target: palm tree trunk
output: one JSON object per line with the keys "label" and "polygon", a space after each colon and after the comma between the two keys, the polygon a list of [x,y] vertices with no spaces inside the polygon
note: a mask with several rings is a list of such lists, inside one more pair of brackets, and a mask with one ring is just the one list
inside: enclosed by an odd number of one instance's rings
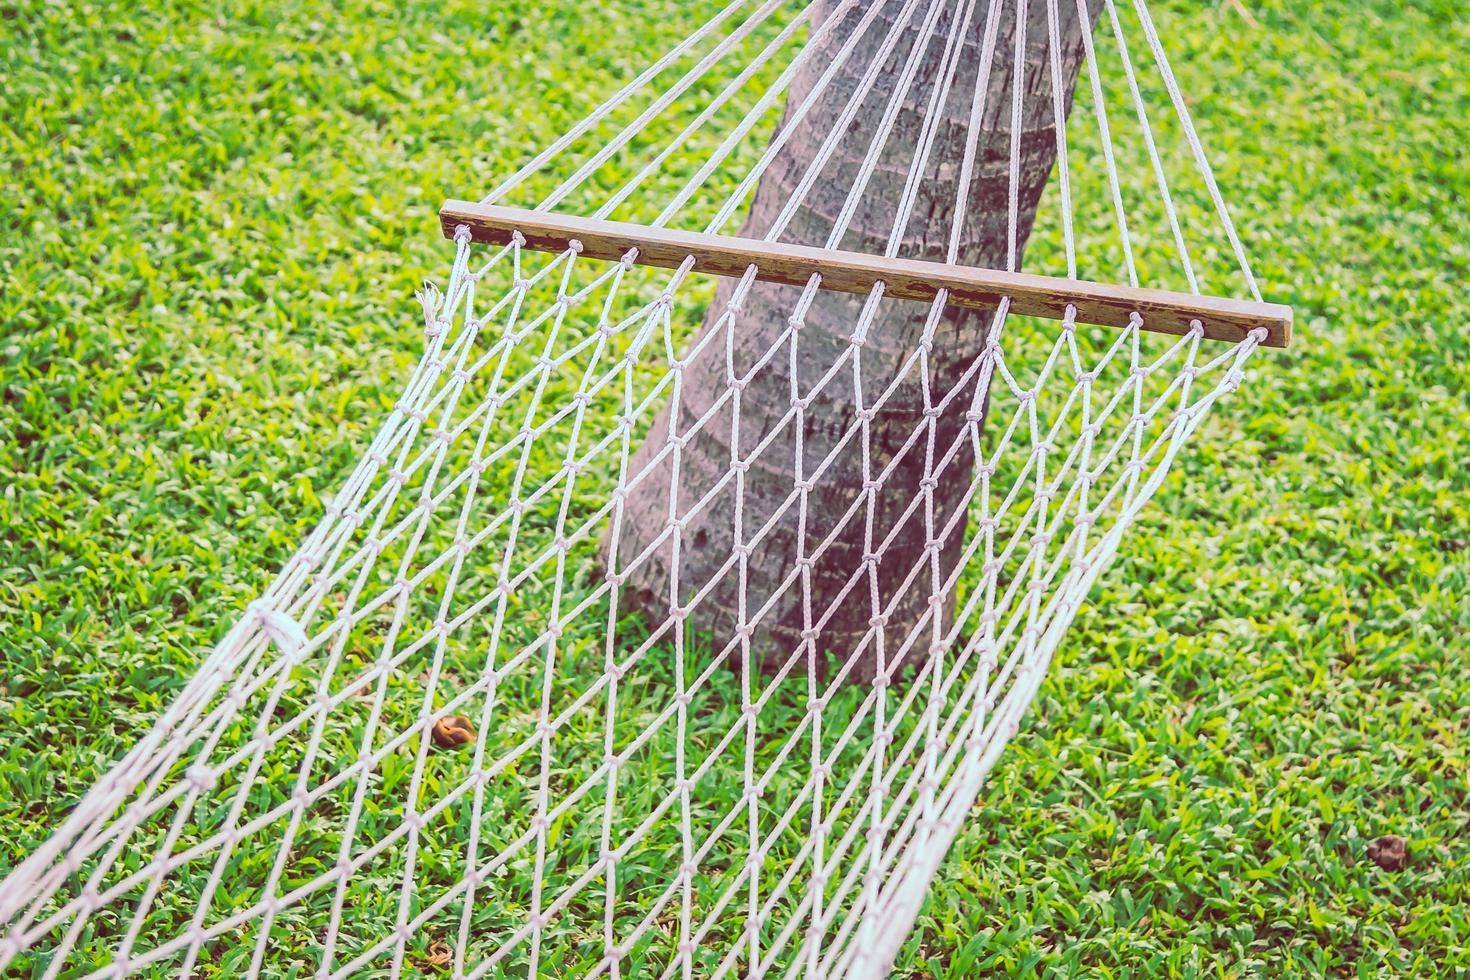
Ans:
{"label": "palm tree trunk", "polygon": [[[626,595],[652,618],[666,620],[714,578],[716,586],[687,613],[689,624],[718,650],[744,632],[753,662],[770,672],[795,657],[817,656],[819,671],[850,660],[851,679],[872,680],[881,661],[890,675],[911,631],[913,652],[929,650],[931,575],[924,507],[903,514],[923,492],[929,432],[903,447],[926,421],[918,371],[912,367],[866,428],[838,448],[845,433],[859,428],[857,384],[850,363],[815,393],[817,383],[849,347],[865,299],[818,289],[794,339],[783,339],[802,289],[757,282],[733,319],[733,365],[722,336],[682,370],[680,398],[657,418],[629,473],[648,472],[630,487],[616,553],[605,539],[604,556],[622,571]],[[1016,2],[1004,3],[978,127],[971,126],[988,4],[980,0],[968,25],[960,25],[955,3],[936,20],[911,85],[902,86],[903,64],[923,39],[928,0],[904,18],[902,0],[870,0],[883,8],[759,182],[741,236],[765,237],[832,133],[840,131],[835,150],[778,237],[807,245],[828,243],[887,109],[898,102],[892,128],[838,247],[881,254],[888,244],[936,88],[943,81],[946,40],[963,30],[959,60],[897,253],[906,258],[947,259],[967,141],[976,144],[955,262],[994,268],[1008,267]],[[1029,0],[1025,24],[1015,242],[1020,253],[1056,156],[1047,0]],[[889,387],[920,344],[930,305],[883,299],[857,358],[864,409]],[[946,308],[934,334],[928,372],[934,402],[949,391],[980,354],[991,315]],[[964,435],[972,400],[966,394],[936,419],[932,441],[938,456],[958,441],[962,448],[933,486],[934,528],[943,527],[956,510],[970,481],[974,455]],[[860,3],[804,63],[788,94],[787,117],[811,92],[868,5]],[[1063,106],[1069,108],[1084,49],[1076,0],[1058,0]],[[707,414],[734,377],[742,377],[779,346],[739,393],[739,407],[726,403],[674,454],[654,462],[658,453]],[[722,279],[699,336],[718,329],[738,284]],[[733,458],[749,459],[740,493],[732,478],[698,514],[689,512],[731,469]],[[964,535],[956,532],[938,545],[943,576],[953,570]],[[866,94],[860,83],[884,41],[899,36]],[[798,492],[798,449],[805,479],[834,451],[835,459],[804,495]],[[641,563],[630,564],[670,528],[670,494],[682,525]],[[877,490],[863,487],[900,453],[896,468]],[[791,411],[793,383],[807,402],[798,427]],[[831,542],[803,576],[798,566],[830,535]],[[845,129],[839,116],[854,99],[862,105]],[[829,15],[837,0],[818,0],[817,24]],[[1087,0],[1089,31],[1101,0]],[[948,624],[950,598],[943,597],[938,611]],[[744,562],[728,562],[742,545],[749,549]],[[752,546],[753,535],[774,518],[768,533]],[[779,432],[755,458],[757,445],[779,427]],[[874,630],[874,609],[890,611]],[[774,597],[761,621],[742,631]],[[902,521],[888,548],[878,547]]]}

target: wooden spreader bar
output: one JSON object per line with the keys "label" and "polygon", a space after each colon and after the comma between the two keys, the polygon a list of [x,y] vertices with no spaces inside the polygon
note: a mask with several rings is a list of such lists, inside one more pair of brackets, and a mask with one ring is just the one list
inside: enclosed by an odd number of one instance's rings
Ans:
{"label": "wooden spreader bar", "polygon": [[866,295],[877,282],[884,282],[884,296],[923,301],[932,300],[939,289],[948,290],[948,303],[961,307],[990,308],[1006,295],[1013,313],[1062,319],[1068,305],[1074,306],[1076,322],[1119,327],[1127,326],[1134,311],[1141,316],[1143,330],[1176,335],[1187,333],[1196,319],[1210,340],[1240,341],[1256,328],[1266,328],[1264,346],[1283,348],[1290,344],[1292,309],[1282,305],[1123,286],[763,241],[449,200],[439,210],[444,236],[452,238],[459,226],[468,226],[473,241],[504,245],[519,230],[526,248],[559,254],[575,239],[581,243],[583,256],[616,261],[635,248],[637,264],[675,269],[692,255],[696,272],[739,278],[754,264],[760,280],[804,286],[813,274],[820,274],[822,288]]}

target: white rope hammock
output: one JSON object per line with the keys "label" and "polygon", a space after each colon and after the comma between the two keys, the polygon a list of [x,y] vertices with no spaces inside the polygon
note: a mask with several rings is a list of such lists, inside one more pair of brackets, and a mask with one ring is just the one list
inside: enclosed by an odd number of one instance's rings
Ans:
{"label": "white rope hammock", "polygon": [[[424,290],[424,349],[397,402],[297,553],[219,642],[159,721],[0,885],[0,968],[42,976],[377,974],[440,968],[458,976],[884,976],[988,774],[1031,702],[1069,623],[1180,450],[1259,346],[1285,344],[1290,312],[1264,303],[1143,0],[900,0],[826,3],[733,0],[479,202],[444,216],[455,254],[446,286]],[[1024,240],[1021,138],[1011,138],[1004,270],[960,269],[965,217],[989,204],[967,198],[986,162],[970,135],[961,160],[933,160],[945,105],[965,104],[972,132],[998,113],[1021,133],[1024,85],[1010,85],[1010,106],[985,105],[992,74],[1021,78],[1039,56],[1056,161],[1025,260],[1045,281],[1018,276]],[[898,173],[886,254],[896,264],[929,182],[943,167],[959,191],[935,275],[840,280],[863,262],[839,253],[846,234],[873,206],[869,182]],[[734,261],[730,224],[818,106],[838,117],[762,239],[772,261]],[[847,153],[857,174],[818,256],[775,261],[833,156]],[[893,297],[924,296],[916,338],[875,373],[873,348]],[[746,305],[770,287],[791,297],[783,329],[755,353],[740,347]],[[935,381],[947,316],[968,301],[985,318],[974,354]],[[857,292],[850,336],[820,343],[808,319],[831,289]],[[672,487],[660,533],[628,549],[635,502],[662,478]],[[1094,17],[1073,114],[1062,82],[1065,27]],[[728,527],[704,581],[681,580],[702,527]],[[711,433],[729,455],[695,492],[687,475]],[[749,399],[761,383],[789,386],[784,408],[755,424]],[[867,631],[830,650],[825,636],[857,604]],[[874,441],[905,398],[914,420],[895,446]],[[899,131],[900,104],[930,107],[919,133]],[[843,513],[818,502],[835,480],[852,485]],[[716,592],[734,580],[739,606],[707,618]],[[941,273],[1002,285],[968,298]],[[632,595],[656,566],[667,593]],[[649,236],[635,248],[614,218],[637,223]],[[773,575],[760,556],[795,541]],[[1095,304],[1120,289],[1121,319]],[[822,422],[822,455],[806,441]]]}

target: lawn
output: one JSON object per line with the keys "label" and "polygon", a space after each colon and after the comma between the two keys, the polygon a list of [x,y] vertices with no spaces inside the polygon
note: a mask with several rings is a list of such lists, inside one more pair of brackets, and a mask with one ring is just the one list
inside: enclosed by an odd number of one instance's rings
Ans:
{"label": "lawn", "polygon": [[[898,965],[901,975],[960,977],[985,973],[1431,976],[1470,969],[1470,599],[1470,81],[1470,30],[1456,4],[1338,3],[1158,4],[1157,17],[1268,297],[1296,308],[1298,341],[1290,352],[1256,354],[1243,388],[1210,416],[1077,621],[1017,740],[1009,747],[942,871]],[[418,353],[414,288],[450,265],[433,213],[442,197],[475,197],[597,103],[597,95],[674,43],[694,19],[677,0],[620,0],[603,5],[548,3],[240,7],[223,16],[211,5],[0,5],[0,148],[12,177],[0,208],[0,345],[0,871],[19,861],[167,705],[213,642],[311,528]],[[1408,867],[1386,872],[1367,858],[1367,843],[1387,833],[1408,839]]]}

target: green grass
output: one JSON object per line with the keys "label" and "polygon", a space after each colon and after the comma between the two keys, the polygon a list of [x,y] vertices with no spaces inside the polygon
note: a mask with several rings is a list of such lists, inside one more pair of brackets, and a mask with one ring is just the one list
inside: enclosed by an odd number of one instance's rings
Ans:
{"label": "green grass", "polygon": [[[1466,765],[1470,630],[1470,244],[1470,34],[1454,4],[1328,3],[1294,9],[1247,2],[1257,24],[1231,10],[1175,5],[1157,14],[1221,181],[1240,218],[1265,294],[1297,308],[1298,345],[1251,361],[1248,383],[1203,427],[1082,616],[942,872],[899,966],[915,977],[1037,971],[1108,975],[1441,975],[1470,969],[1470,809]],[[293,550],[416,356],[412,289],[448,265],[433,206],[489,186],[682,34],[692,18],[676,0],[625,0],[598,11],[582,3],[358,5],[347,15],[303,4],[218,15],[212,6],[0,5],[0,152],[11,178],[3,203],[0,416],[0,869],[17,862],[168,703],[221,628]],[[1409,839],[1410,866],[1392,874],[1366,860],[1367,841],[1389,832]],[[630,718],[662,703],[657,685],[629,702]]]}

